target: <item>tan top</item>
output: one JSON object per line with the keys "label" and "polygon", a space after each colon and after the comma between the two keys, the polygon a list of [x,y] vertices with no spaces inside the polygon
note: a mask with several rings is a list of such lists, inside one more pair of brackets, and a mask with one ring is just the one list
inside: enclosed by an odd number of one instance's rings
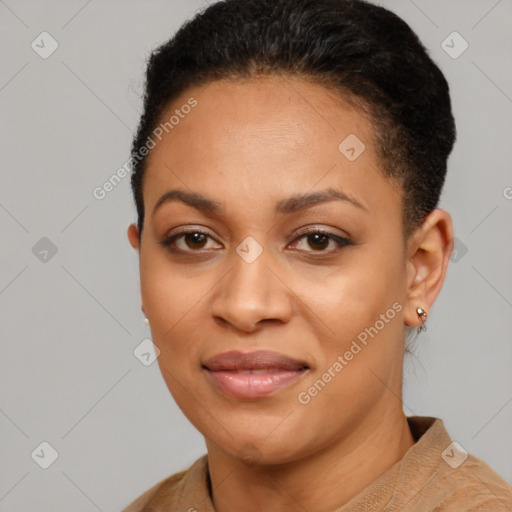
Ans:
{"label": "tan top", "polygon": [[[349,502],[333,512],[512,512],[512,488],[481,460],[464,452],[461,446],[453,443],[441,419],[414,416],[407,418],[413,436],[416,442],[403,457]],[[210,484],[206,454],[185,471],[177,473],[156,484],[121,512],[215,512],[209,489]]]}

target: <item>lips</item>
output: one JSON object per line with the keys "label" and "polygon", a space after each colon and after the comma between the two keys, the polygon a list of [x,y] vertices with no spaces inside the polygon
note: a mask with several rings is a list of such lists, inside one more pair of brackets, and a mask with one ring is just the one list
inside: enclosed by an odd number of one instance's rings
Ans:
{"label": "lips", "polygon": [[307,363],[283,355],[276,352],[266,351],[241,352],[235,351],[222,353],[207,360],[204,365],[209,371],[217,371],[224,370],[228,371],[251,370],[266,370],[270,369],[295,370],[307,368]]}
{"label": "lips", "polygon": [[309,368],[305,362],[272,351],[258,351],[248,352],[230,351],[215,356],[204,362],[203,367],[206,371],[211,382],[219,391],[234,397],[244,399],[255,399],[271,395],[293,384],[305,374]]}

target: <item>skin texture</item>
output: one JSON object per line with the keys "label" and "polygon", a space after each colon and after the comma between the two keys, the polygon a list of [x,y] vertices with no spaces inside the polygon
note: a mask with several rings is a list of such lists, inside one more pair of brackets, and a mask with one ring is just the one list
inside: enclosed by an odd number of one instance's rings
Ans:
{"label": "skin texture", "polygon": [[[150,151],[144,185],[145,220],[141,238],[134,223],[128,229],[129,242],[139,251],[142,307],[150,323],[153,340],[161,352],[158,361],[167,386],[182,411],[206,439],[215,510],[245,512],[260,510],[332,510],[347,502],[403,456],[413,442],[401,404],[405,325],[421,325],[415,309],[419,306],[429,312],[443,284],[453,244],[451,215],[436,208],[407,242],[402,237],[402,193],[378,170],[381,166],[373,141],[373,128],[366,118],[338,95],[320,85],[293,77],[266,76],[247,80],[217,81],[189,89],[168,108],[170,113],[193,96],[199,104]],[[247,352],[258,349],[272,350],[307,362],[309,369],[296,383],[270,396],[252,400],[229,397],[212,386],[201,364],[209,357],[232,349]],[[350,347],[353,340],[394,306],[399,310],[307,405],[299,402],[298,394],[308,390]],[[320,191],[331,187],[359,200],[364,209],[343,201],[328,201],[292,214],[275,214],[275,203],[294,194]],[[219,215],[205,214],[179,201],[165,203],[152,214],[155,204],[164,193],[173,188],[200,193],[220,202],[226,211]],[[185,252],[176,254],[158,243],[184,226],[208,232],[207,239],[179,238],[174,245]],[[235,250],[248,235],[254,238],[264,251],[253,263],[246,263]],[[337,147],[351,133],[365,143],[365,151],[352,162]],[[348,239],[354,244],[338,248],[337,242],[300,236],[304,228],[319,228]]]}

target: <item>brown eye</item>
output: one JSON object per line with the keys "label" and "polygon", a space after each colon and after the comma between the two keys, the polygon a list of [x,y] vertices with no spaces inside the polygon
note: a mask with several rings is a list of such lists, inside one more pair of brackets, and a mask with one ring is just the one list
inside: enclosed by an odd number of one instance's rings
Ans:
{"label": "brown eye", "polygon": [[[348,239],[323,230],[315,229],[303,233],[294,240],[293,244],[298,245],[301,240],[305,239],[307,244],[306,248],[298,248],[304,252],[314,253],[315,252],[328,254],[335,252],[345,246],[354,244]],[[332,250],[325,250],[331,241],[337,247]],[[307,247],[308,247],[314,250],[308,250]]]}
{"label": "brown eye", "polygon": [[209,234],[196,229],[196,230],[181,231],[164,239],[160,244],[169,249],[170,251],[188,253],[198,252],[203,249],[208,244],[208,240],[214,240]]}
{"label": "brown eye", "polygon": [[329,244],[330,240],[328,236],[324,234],[314,233],[307,235],[307,239],[310,246],[311,247],[316,250],[322,250],[326,248]]}
{"label": "brown eye", "polygon": [[199,232],[195,232],[193,233],[187,233],[183,235],[184,240],[187,246],[192,249],[202,249],[207,239],[207,235]]}

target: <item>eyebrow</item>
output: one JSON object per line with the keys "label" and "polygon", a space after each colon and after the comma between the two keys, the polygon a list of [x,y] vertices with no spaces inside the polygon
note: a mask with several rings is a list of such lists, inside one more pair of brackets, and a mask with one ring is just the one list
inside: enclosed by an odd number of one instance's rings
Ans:
{"label": "eyebrow", "polygon": [[[347,202],[363,210],[368,211],[368,208],[355,198],[339,190],[330,188],[320,191],[311,193],[299,193],[277,202],[275,208],[275,212],[281,214],[290,214],[298,212],[321,203],[329,202],[334,200]],[[175,201],[179,201],[202,212],[214,215],[221,215],[224,211],[222,204],[201,194],[177,189],[173,189],[168,191],[159,198],[153,209],[152,216],[163,204]]]}

